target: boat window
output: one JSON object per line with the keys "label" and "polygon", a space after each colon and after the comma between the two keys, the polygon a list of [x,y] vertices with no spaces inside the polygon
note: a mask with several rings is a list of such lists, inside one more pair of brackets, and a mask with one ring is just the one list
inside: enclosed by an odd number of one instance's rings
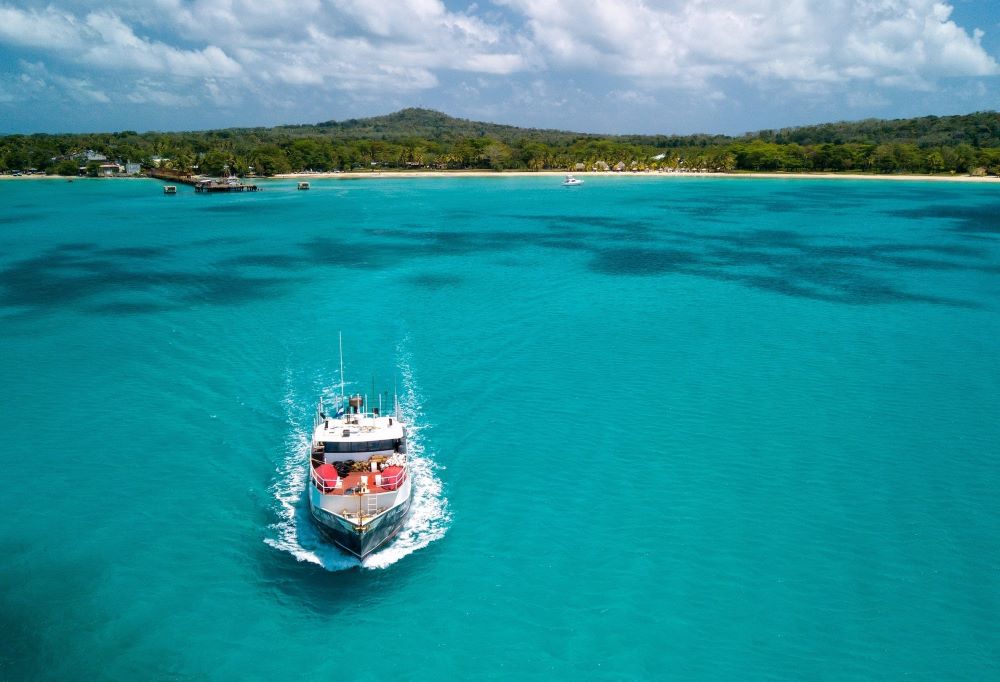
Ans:
{"label": "boat window", "polygon": [[389,439],[391,440],[365,441],[324,442],[324,452],[329,453],[375,452],[373,451],[394,450],[398,441]]}

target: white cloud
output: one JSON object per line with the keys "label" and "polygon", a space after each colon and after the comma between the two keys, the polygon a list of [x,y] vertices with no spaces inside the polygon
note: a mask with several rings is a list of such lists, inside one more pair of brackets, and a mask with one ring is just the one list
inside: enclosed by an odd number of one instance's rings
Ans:
{"label": "white cloud", "polygon": [[593,0],[583,3],[572,0],[496,0],[522,13],[536,45],[554,67],[611,72],[649,85],[701,87],[718,78],[737,77],[750,82],[803,82],[848,83],[854,81],[875,81],[886,86],[923,88],[941,77],[998,75],[1000,66],[981,46],[982,31],[968,32],[950,20],[951,6],[932,0],[687,0]]}
{"label": "white cloud", "polygon": [[82,63],[101,70],[130,71],[179,74],[187,76],[199,76],[211,74],[230,76],[238,75],[242,68],[215,45],[209,45],[199,50],[186,50],[140,37],[114,13],[103,11],[77,16],[48,6],[41,10],[29,10],[0,5],[0,41],[18,46],[40,49],[78,64]]}
{"label": "white cloud", "polygon": [[51,90],[56,90],[61,96],[65,96],[81,104],[105,104],[110,103],[111,99],[104,90],[94,84],[89,78],[72,78],[51,72],[43,62],[29,62],[21,60],[19,64],[21,71],[19,75],[19,85],[23,96],[35,97],[40,96]]}
{"label": "white cloud", "polygon": [[[233,0],[110,0],[98,10],[84,0],[62,0],[57,7],[46,0],[28,0],[17,7],[0,2],[0,43],[41,51],[71,68],[136,73],[135,80],[150,75],[185,79],[214,78],[218,90],[211,96],[217,100],[228,79],[248,93],[257,92],[261,84],[295,89],[377,93],[382,91],[411,92],[439,86],[439,74],[449,70],[502,76],[529,68],[522,49],[531,49],[507,27],[484,20],[471,12],[450,12],[440,0],[400,0],[390,3],[373,3],[361,0],[272,0],[266,3],[246,3]],[[140,97],[141,88],[135,87],[130,97]]]}
{"label": "white cloud", "polygon": [[107,104],[111,103],[111,97],[98,87],[93,84],[89,79],[75,78],[68,78],[60,76],[53,76],[53,81],[60,86],[61,90],[66,93],[79,102],[86,104],[88,103]]}
{"label": "white cloud", "polygon": [[58,10],[50,6],[40,11],[29,11],[3,5],[0,9],[0,41],[11,44],[29,47],[48,48],[56,45],[59,49],[74,50],[85,44],[85,29],[72,15]]}
{"label": "white cloud", "polygon": [[235,93],[231,87],[224,87],[224,84],[217,79],[209,77],[204,79],[201,84],[206,100],[215,107],[222,108],[232,107],[238,105],[240,101],[240,97]]}
{"label": "white cloud", "polygon": [[525,66],[525,60],[518,54],[473,54],[461,66],[461,70],[489,74],[504,75],[523,70]]}
{"label": "white cloud", "polygon": [[608,100],[621,104],[621,103],[645,105],[654,104],[656,100],[648,93],[640,92],[633,90],[613,90],[607,94]]}
{"label": "white cloud", "polygon": [[[943,79],[999,75],[1000,65],[982,46],[983,32],[954,22],[950,4],[933,0],[499,0],[469,4],[460,10],[439,0],[267,0],[106,0],[99,5],[87,0],[0,0],[0,59],[12,64],[16,58],[43,59],[48,67],[47,88],[65,87],[69,97],[85,96],[176,107],[254,108],[261,111],[289,110],[307,101],[311,111],[343,101],[411,103],[416,92],[438,93],[436,99],[458,101],[459,83],[488,78],[492,84],[541,82],[550,95],[530,105],[560,107],[572,84],[595,102],[608,102],[603,93],[635,94],[655,101],[663,90],[685,90],[690,101],[739,104],[748,85],[772,99],[779,93],[790,100],[845,95],[853,90],[910,92],[941,91]],[[509,108],[529,106],[512,97],[502,103]],[[27,90],[8,85],[7,100]],[[479,86],[486,96],[498,96],[499,88]],[[490,104],[464,101],[464,111]]]}
{"label": "white cloud", "polygon": [[890,104],[890,100],[879,92],[858,90],[848,94],[847,99],[848,106],[855,109],[875,109],[884,107]]}
{"label": "white cloud", "polygon": [[172,84],[165,83],[148,79],[143,79],[136,82],[133,90],[125,95],[128,101],[135,104],[149,104],[166,107],[188,107],[197,105],[197,98],[190,94],[178,94]]}

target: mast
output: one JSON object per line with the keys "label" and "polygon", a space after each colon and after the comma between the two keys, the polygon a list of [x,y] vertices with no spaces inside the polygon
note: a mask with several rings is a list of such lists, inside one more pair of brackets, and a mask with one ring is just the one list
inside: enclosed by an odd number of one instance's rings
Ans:
{"label": "mast", "polygon": [[342,332],[338,332],[339,344],[340,370],[340,386],[341,390],[340,397],[340,408],[343,408],[344,404],[344,377],[343,362],[342,339]]}

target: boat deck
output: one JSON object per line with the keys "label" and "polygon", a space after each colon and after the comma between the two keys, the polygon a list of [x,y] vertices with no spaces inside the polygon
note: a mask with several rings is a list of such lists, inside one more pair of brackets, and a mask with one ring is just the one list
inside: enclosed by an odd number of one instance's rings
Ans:
{"label": "boat deck", "polygon": [[[392,493],[399,489],[409,472],[404,468],[402,478],[392,487],[387,486],[387,476],[382,472],[360,471],[350,471],[346,477],[338,477],[340,485],[336,487],[331,479],[325,479],[328,483],[323,492],[328,495],[350,496],[355,494],[355,489],[362,484],[362,477],[367,477],[368,494],[385,493]],[[381,476],[383,485],[376,485],[376,475]],[[315,460],[312,468],[315,474]]]}

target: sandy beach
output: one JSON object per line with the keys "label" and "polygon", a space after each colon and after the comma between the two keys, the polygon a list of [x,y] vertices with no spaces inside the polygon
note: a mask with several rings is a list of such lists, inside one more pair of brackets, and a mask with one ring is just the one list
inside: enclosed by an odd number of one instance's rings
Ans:
{"label": "sandy beach", "polygon": [[542,176],[563,177],[570,174],[581,178],[594,177],[650,177],[673,178],[698,177],[725,178],[811,179],[835,179],[868,180],[959,182],[1000,183],[1000,177],[992,176],[946,175],[924,175],[904,174],[898,175],[819,173],[763,173],[759,172],[733,173],[687,172],[682,173],[646,171],[642,172],[582,171],[499,171],[467,170],[451,171],[421,170],[417,171],[362,171],[295,173],[274,175],[273,179],[288,179],[307,180],[313,178],[415,178],[438,177],[505,177]]}
{"label": "sandy beach", "polygon": [[[596,177],[725,178],[810,179],[879,180],[903,181],[1000,183],[1000,177],[994,176],[899,174],[901,175],[825,173],[778,173],[744,172],[732,173],[686,172],[682,173],[647,171],[643,172],[581,171],[576,172],[548,170],[544,171],[505,171],[459,170],[453,171],[422,170],[418,171],[376,171],[312,172],[279,174],[269,177],[257,177],[250,180],[287,179],[302,180],[336,178],[344,179],[475,177],[519,177],[540,176],[563,177],[570,174],[583,178]],[[50,175],[26,175],[20,176],[0,175],[0,180],[59,180],[63,181],[86,180],[129,180],[144,179],[146,176],[135,176],[104,178],[91,178]]]}

